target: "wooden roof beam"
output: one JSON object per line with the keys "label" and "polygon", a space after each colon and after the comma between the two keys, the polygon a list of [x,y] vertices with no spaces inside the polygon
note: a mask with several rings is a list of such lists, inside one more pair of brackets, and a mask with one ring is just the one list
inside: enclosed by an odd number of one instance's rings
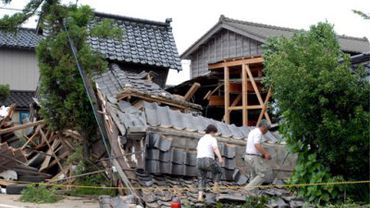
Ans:
{"label": "wooden roof beam", "polygon": [[225,68],[223,67],[228,67],[237,66],[245,64],[254,64],[263,63],[263,59],[262,57],[258,57],[258,58],[245,59],[232,61],[227,61],[219,63],[211,64],[208,65],[208,68],[211,70],[220,69],[220,70]]}

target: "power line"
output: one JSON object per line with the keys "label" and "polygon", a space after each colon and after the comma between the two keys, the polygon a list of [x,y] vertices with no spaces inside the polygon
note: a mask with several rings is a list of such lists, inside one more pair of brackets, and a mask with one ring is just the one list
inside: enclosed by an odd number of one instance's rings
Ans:
{"label": "power line", "polygon": [[1,10],[5,10],[14,11],[24,11],[21,9],[14,8],[0,7],[0,8]]}

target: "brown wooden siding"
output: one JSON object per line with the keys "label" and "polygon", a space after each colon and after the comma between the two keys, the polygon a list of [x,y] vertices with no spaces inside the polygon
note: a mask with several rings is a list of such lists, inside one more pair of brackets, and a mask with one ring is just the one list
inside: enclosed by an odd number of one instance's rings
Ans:
{"label": "brown wooden siding", "polygon": [[262,44],[257,41],[238,34],[228,30],[224,29],[214,35],[208,42],[198,48],[195,52],[191,54],[191,65],[190,63],[191,70],[190,74],[191,78],[197,77],[208,72],[208,64],[217,62],[227,58],[239,57],[244,56],[253,56],[262,54]]}

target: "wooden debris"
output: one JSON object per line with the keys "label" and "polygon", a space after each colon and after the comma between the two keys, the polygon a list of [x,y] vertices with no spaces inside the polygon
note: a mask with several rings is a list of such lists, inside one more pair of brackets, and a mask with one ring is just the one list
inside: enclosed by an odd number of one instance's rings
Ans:
{"label": "wooden debris", "polygon": [[[16,172],[18,176],[18,180],[24,182],[43,182],[46,180],[59,173],[63,173],[68,178],[67,172],[70,172],[70,164],[64,166],[67,159],[71,152],[75,150],[75,143],[82,143],[82,136],[77,132],[72,130],[68,130],[61,132],[55,132],[47,129],[47,124],[42,120],[38,120],[32,117],[30,119],[32,122],[20,125],[16,125],[12,122],[11,117],[15,109],[15,105],[11,105],[7,116],[0,118],[0,172],[7,170],[11,170]],[[17,183],[10,181],[0,180],[0,186],[9,186],[14,185]],[[24,129],[29,129],[18,138],[15,133]],[[35,116],[37,112],[31,110]],[[58,168],[54,166],[58,164]]]}
{"label": "wooden debris", "polygon": [[200,87],[201,85],[198,83],[197,82],[193,83],[193,84],[187,93],[185,94],[184,99],[187,101],[193,96]]}
{"label": "wooden debris", "polygon": [[10,127],[11,128],[0,129],[0,135],[16,131],[17,130],[23,129],[31,127],[36,126],[43,123],[44,121],[42,120],[40,121],[35,122],[31,123],[28,123],[21,125]]}

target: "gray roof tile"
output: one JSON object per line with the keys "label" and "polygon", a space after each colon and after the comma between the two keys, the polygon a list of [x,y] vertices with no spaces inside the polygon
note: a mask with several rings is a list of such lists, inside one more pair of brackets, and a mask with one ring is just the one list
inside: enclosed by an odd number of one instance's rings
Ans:
{"label": "gray roof tile", "polygon": [[[222,22],[231,26],[253,34],[263,39],[280,36],[288,37],[292,37],[294,33],[295,33],[301,30],[294,29],[275,26],[263,24],[249,22],[245,21],[237,20],[221,16],[221,20]],[[366,38],[360,38],[341,35],[338,35],[337,38],[342,50],[350,52],[365,52],[370,50],[370,44]]]}
{"label": "gray roof tile", "polygon": [[103,38],[90,37],[88,41],[91,45],[93,49],[99,52],[109,59],[115,61],[122,61],[145,64],[167,68],[181,70],[181,62],[173,36],[170,22],[158,22],[127,17],[100,13],[96,13],[95,18],[91,24],[95,24],[103,19],[109,19],[113,20],[115,25],[122,29],[123,33],[123,37],[121,41]]}
{"label": "gray roof tile", "polygon": [[138,74],[136,73],[126,71],[116,64],[111,64],[108,71],[94,77],[94,79],[98,86],[101,90],[104,95],[111,99],[115,99],[118,94],[124,90],[131,89],[150,96],[155,96],[164,98],[169,99],[176,102],[181,104],[195,106],[199,106],[188,102],[175,96],[161,88],[160,86],[153,82],[146,79],[148,73],[144,71]]}
{"label": "gray roof tile", "polygon": [[9,97],[3,102],[0,102],[0,106],[4,105],[7,106],[14,104],[16,105],[16,110],[27,110],[28,112],[31,103],[33,103],[33,99],[32,99],[35,95],[35,91],[25,91],[11,90],[10,93]]}
{"label": "gray roof tile", "polygon": [[[144,102],[144,108],[143,113],[134,112],[130,113],[119,113],[119,117],[122,121],[123,124],[130,124],[125,127],[129,129],[131,128],[135,129],[136,128],[142,129],[150,126],[155,127],[160,126],[166,128],[170,128],[193,132],[204,133],[204,127],[210,123],[216,124],[219,130],[219,137],[229,138],[231,137],[235,139],[246,139],[247,133],[253,128],[249,127],[238,127],[234,125],[228,125],[223,123],[219,121],[212,120],[202,116],[195,116],[190,113],[183,113],[177,110],[173,110],[167,107],[162,107],[155,103]],[[267,136],[271,141],[275,141],[278,139],[272,134],[268,132]],[[174,118],[183,118],[181,119],[172,119]],[[139,128],[141,124],[142,128]]]}
{"label": "gray roof tile", "polygon": [[42,38],[42,36],[37,34],[36,33],[34,29],[23,28],[19,28],[14,32],[9,32],[2,30],[0,30],[0,47],[11,48],[32,49],[34,49]]}
{"label": "gray roof tile", "polygon": [[[263,43],[269,38],[274,37],[283,36],[289,38],[293,36],[293,34],[302,30],[288,28],[251,22],[233,19],[221,15],[216,25],[209,30],[206,34],[201,37],[182,54],[181,55],[181,59],[190,59],[190,55],[200,47],[204,43],[208,41],[216,33],[220,30],[224,28],[232,31],[242,35],[256,40]],[[353,37],[342,35],[337,35],[337,38],[342,50],[348,52],[361,53],[370,51],[370,44],[368,39],[364,37],[364,38]]]}

